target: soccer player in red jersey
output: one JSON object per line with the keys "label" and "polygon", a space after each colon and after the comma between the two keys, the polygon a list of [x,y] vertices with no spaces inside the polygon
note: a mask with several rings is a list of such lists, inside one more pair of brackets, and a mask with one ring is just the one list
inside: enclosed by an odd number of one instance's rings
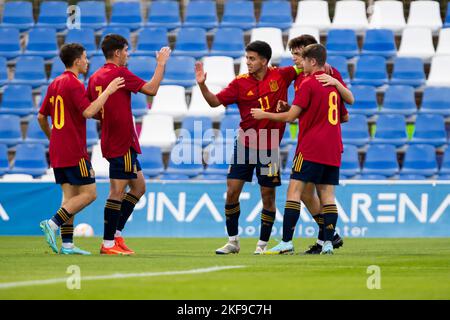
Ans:
{"label": "soccer player in red jersey", "polygon": [[[307,73],[303,72],[303,60],[301,54],[303,49],[310,44],[317,44],[317,40],[313,36],[305,34],[290,40],[288,45],[291,52],[294,64],[302,71],[295,81],[294,86],[295,91],[297,91],[303,81],[307,77]],[[336,87],[340,94],[343,101],[349,104],[353,104],[354,98],[351,92],[346,86],[338,70],[331,66],[326,66],[326,71],[328,72],[315,76],[325,87],[331,85]],[[323,243],[323,233],[321,225],[323,224],[323,216],[321,213],[320,202],[318,197],[315,193],[309,198],[312,198],[311,202],[315,204],[311,206],[317,211],[310,212],[313,218],[318,225],[319,229],[318,237],[316,243],[307,250],[306,249],[305,254],[318,254],[321,252]],[[294,232],[295,231],[289,227],[293,224],[295,227],[300,215],[300,211],[294,213],[290,211],[289,216],[284,217],[283,221],[289,222],[287,224],[283,223],[285,226],[283,233],[283,241],[288,242],[292,240]],[[333,244],[334,248],[340,248],[343,244],[343,240],[337,232],[333,238]],[[287,111],[287,102],[281,102],[283,111]],[[309,185],[305,191],[308,192],[311,188]],[[340,106],[345,109],[345,106],[342,102]],[[268,253],[275,253],[272,248]],[[348,113],[344,110],[341,114],[345,114]],[[303,192],[303,198],[305,193]]]}
{"label": "soccer player in red jersey", "polygon": [[[260,187],[263,206],[261,221],[260,237],[254,254],[262,254],[267,247],[276,213],[275,198],[275,187],[281,185],[279,171],[279,143],[282,139],[286,124],[267,120],[259,121],[253,119],[250,112],[251,108],[260,108],[269,112],[276,112],[277,104],[279,100],[287,101],[287,88],[300,72],[296,67],[275,68],[267,66],[271,56],[271,48],[267,43],[260,41],[255,41],[246,46],[246,53],[247,65],[249,73],[238,76],[224,89],[216,95],[211,92],[205,83],[206,75],[200,62],[196,62],[196,80],[206,101],[212,107],[237,103],[241,116],[240,129],[235,143],[233,159],[227,178],[227,192],[225,209],[227,232],[230,239],[224,246],[216,250],[217,254],[239,253],[238,221],[240,213],[239,197],[245,182],[251,182],[255,170]],[[305,203],[309,203],[308,199],[303,199]]]}
{"label": "soccer player in red jersey", "polygon": [[[140,92],[150,96],[156,95],[163,77],[166,63],[170,55],[170,48],[164,47],[156,54],[157,66],[151,80],[147,82],[138,77],[128,70],[126,65],[128,58],[128,41],[123,37],[116,34],[105,35],[101,45],[103,53],[107,62],[90,77],[88,85],[88,95],[91,101],[101,94],[111,80],[116,77],[123,77],[125,81],[125,86],[116,92],[105,104],[100,116],[101,124],[101,146],[103,157],[107,159],[110,164],[109,174],[110,180],[110,189],[109,196],[106,202],[104,213],[104,233],[103,242],[100,250],[100,254],[127,255],[135,252],[127,247],[122,236],[122,231],[136,204],[145,192],[145,180],[137,156],[141,151],[133,120],[131,105],[131,93]],[[127,185],[131,189],[126,193]]]}
{"label": "soccer player in red jersey", "polygon": [[[323,229],[324,241],[321,254],[333,254],[332,240],[334,235],[338,214],[335,202],[334,186],[339,184],[339,170],[343,148],[340,124],[342,119],[347,122],[349,114],[341,114],[346,109],[340,108],[341,97],[335,86],[323,86],[316,77],[324,73],[324,67],[326,60],[326,48],[319,44],[313,44],[306,47],[302,52],[304,70],[308,75],[297,91],[291,108],[286,112],[277,114],[265,112],[255,108],[250,111],[255,119],[268,119],[274,121],[292,121],[297,118],[299,119],[299,128],[298,143],[287,194],[287,199],[285,207],[285,216],[291,211],[296,211],[300,205],[301,195],[307,183],[314,183],[318,191],[324,217]],[[277,246],[289,248],[292,244],[283,241]]]}
{"label": "soccer player in red jersey", "polygon": [[[88,156],[86,144],[86,118],[90,118],[99,112],[110,95],[123,86],[124,79],[119,77],[111,80],[106,89],[95,101],[91,102],[87,97],[84,85],[78,78],[79,73],[86,73],[88,64],[85,48],[79,44],[74,43],[64,45],[60,51],[60,57],[66,68],[65,72],[54,80],[49,86],[38,115],[38,121],[42,129],[50,141],[49,147],[50,159],[50,164],[54,171],[56,183],[61,185],[63,196],[62,206],[51,219],[42,221],[40,226],[44,233],[48,244],[54,252],[58,253],[55,232],[60,228],[63,243],[60,254],[91,254],[74,246],[73,241],[73,216],[96,199],[96,190],[94,173]],[[48,115],[52,120],[52,130],[48,122]]]}

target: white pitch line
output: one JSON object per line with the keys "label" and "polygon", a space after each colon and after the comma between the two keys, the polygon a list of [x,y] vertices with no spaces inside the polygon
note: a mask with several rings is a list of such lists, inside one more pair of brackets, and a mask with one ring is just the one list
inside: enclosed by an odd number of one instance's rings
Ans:
{"label": "white pitch line", "polygon": [[[99,280],[120,279],[128,278],[147,277],[164,276],[179,275],[192,274],[207,273],[231,269],[243,268],[246,266],[216,266],[214,267],[188,270],[172,271],[158,272],[136,273],[126,273],[124,274],[120,273],[108,275],[92,276],[81,277],[81,281]],[[35,280],[18,282],[0,283],[0,289],[16,288],[18,287],[35,286],[52,284],[61,283],[65,283],[70,275],[65,278],[59,278],[40,280]]]}

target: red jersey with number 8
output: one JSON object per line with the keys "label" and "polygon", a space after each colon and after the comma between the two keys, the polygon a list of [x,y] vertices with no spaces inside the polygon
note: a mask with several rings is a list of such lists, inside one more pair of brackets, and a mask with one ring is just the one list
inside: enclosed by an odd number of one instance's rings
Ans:
{"label": "red jersey with number 8", "polygon": [[51,167],[58,168],[77,166],[81,159],[89,160],[86,144],[86,118],[81,114],[91,103],[87,96],[85,88],[82,82],[77,78],[75,74],[69,71],[65,71],[62,75],[58,76],[48,87],[46,96],[43,100],[39,113],[45,116],[51,116],[52,122],[52,126],[49,149]]}
{"label": "red jersey with number 8", "polygon": [[296,153],[301,153],[304,159],[312,162],[339,167],[341,164],[341,155],[343,151],[342,139],[340,123],[342,109],[340,108],[341,102],[341,97],[337,89],[333,86],[324,86],[314,77],[325,72],[319,71],[305,78],[296,92],[294,100],[292,104],[303,109],[299,117],[299,126],[298,143]]}

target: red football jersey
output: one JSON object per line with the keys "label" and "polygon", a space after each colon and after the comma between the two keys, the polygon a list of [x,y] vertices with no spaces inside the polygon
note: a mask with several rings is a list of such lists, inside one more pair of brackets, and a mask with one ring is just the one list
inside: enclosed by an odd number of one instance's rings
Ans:
{"label": "red football jersey", "polygon": [[305,78],[296,93],[293,103],[296,106],[302,108],[302,112],[299,117],[299,131],[298,138],[297,153],[301,152],[303,159],[314,162],[334,166],[340,166],[343,149],[340,123],[341,113],[340,105],[342,100],[338,91],[334,86],[330,86],[324,87],[319,81],[315,79],[315,75],[323,73],[323,71],[319,71]]}
{"label": "red football jersey", "polygon": [[[267,72],[263,80],[259,81],[248,73],[240,75],[233,80],[229,85],[216,95],[220,102],[224,105],[237,104],[240,112],[241,118],[240,127],[245,134],[240,133],[240,140],[248,147],[262,149],[269,149],[277,147],[283,136],[285,128],[285,123],[266,120],[256,120],[251,116],[251,108],[260,108],[267,112],[274,112],[275,114],[278,100],[282,100],[287,101],[287,91],[290,84],[297,77],[297,70],[293,67],[289,67],[279,68],[269,67]],[[248,135],[251,129],[255,130],[257,141],[251,140]],[[272,135],[276,145],[271,144]]]}
{"label": "red football jersey", "polygon": [[79,81],[75,74],[69,71],[65,71],[62,75],[58,76],[48,87],[46,96],[43,100],[39,113],[45,116],[51,116],[52,121],[52,125],[49,149],[51,167],[58,168],[76,166],[81,159],[89,160],[86,144],[86,118],[83,117],[82,113],[91,103],[88,98],[83,83]]}
{"label": "red football jersey", "polygon": [[142,153],[133,121],[131,106],[131,92],[136,93],[143,87],[146,82],[132,73],[125,67],[120,67],[111,63],[107,63],[100,68],[90,77],[88,85],[88,96],[91,101],[95,100],[107,87],[111,81],[118,77],[123,77],[125,81],[125,87],[118,90],[109,97],[103,108],[101,116],[101,145],[103,157],[108,158],[113,158],[125,155],[131,147],[138,153]]}

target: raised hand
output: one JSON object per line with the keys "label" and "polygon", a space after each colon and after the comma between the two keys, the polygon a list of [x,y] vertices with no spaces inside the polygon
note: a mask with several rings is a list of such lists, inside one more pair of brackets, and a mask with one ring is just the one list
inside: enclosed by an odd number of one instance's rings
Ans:
{"label": "raised hand", "polygon": [[171,49],[168,47],[162,47],[159,52],[156,52],[156,59],[158,64],[165,64],[169,58],[171,53]]}
{"label": "raised hand", "polygon": [[204,84],[206,80],[207,75],[204,71],[203,67],[203,63],[199,61],[198,60],[195,64],[195,72],[196,80],[198,84]]}

